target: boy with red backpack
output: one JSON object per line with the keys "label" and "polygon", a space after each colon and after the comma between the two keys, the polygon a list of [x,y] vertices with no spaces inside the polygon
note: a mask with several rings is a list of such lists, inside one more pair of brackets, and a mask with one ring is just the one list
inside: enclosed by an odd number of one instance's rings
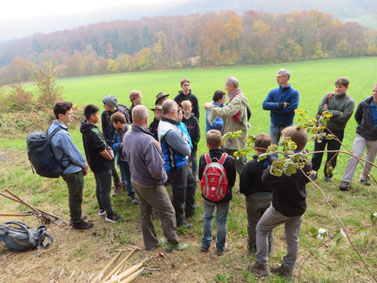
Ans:
{"label": "boy with red backpack", "polygon": [[217,208],[217,215],[216,219],[217,227],[217,232],[216,243],[217,255],[220,256],[224,253],[227,247],[226,240],[226,225],[229,208],[229,204],[232,198],[232,188],[234,185],[236,177],[236,170],[233,157],[228,155],[221,150],[222,142],[222,134],[217,130],[209,130],[206,135],[206,142],[210,152],[201,156],[199,164],[199,178],[201,181],[202,195],[204,199],[204,204],[205,212],[204,216],[202,245],[201,250],[203,252],[208,252],[212,239],[212,228],[215,208]]}

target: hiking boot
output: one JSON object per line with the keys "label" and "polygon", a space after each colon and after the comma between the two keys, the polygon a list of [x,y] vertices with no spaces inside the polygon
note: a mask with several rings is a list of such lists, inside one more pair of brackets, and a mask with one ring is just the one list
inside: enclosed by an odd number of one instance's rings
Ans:
{"label": "hiking boot", "polygon": [[371,184],[369,180],[365,179],[360,179],[360,183],[366,185],[366,186],[370,186]]}
{"label": "hiking boot", "polygon": [[168,241],[166,249],[166,252],[171,252],[175,250],[180,251],[186,250],[189,246],[189,244],[185,244],[180,242],[181,243],[173,243]]}
{"label": "hiking boot", "polygon": [[193,228],[193,224],[185,222],[184,220],[181,224],[177,225],[177,228],[184,227],[187,229]]}
{"label": "hiking boot", "polygon": [[263,265],[256,262],[255,264],[249,266],[248,269],[252,272],[260,276],[266,277],[264,276],[269,276],[269,272],[267,266],[268,265]]}
{"label": "hiking boot", "polygon": [[288,270],[288,269],[281,265],[279,266],[277,266],[271,267],[270,271],[273,273],[275,273],[288,278],[292,278],[292,275],[293,271]]}
{"label": "hiking boot", "polygon": [[349,186],[349,182],[343,181],[341,181],[339,188],[341,191],[347,191]]}
{"label": "hiking boot", "polygon": [[121,191],[123,187],[123,182],[120,181],[116,183],[115,186],[113,195],[117,195],[120,194]]}
{"label": "hiking boot", "polygon": [[131,204],[134,205],[138,205],[138,201],[137,198],[133,197],[132,199],[131,197]]}
{"label": "hiking boot", "polygon": [[224,250],[222,251],[217,251],[217,255],[220,256],[221,256],[226,252],[228,247],[227,244],[228,243],[225,243]]}
{"label": "hiking boot", "polygon": [[93,223],[82,221],[81,220],[80,224],[78,224],[72,225],[72,228],[78,230],[83,230],[88,229],[93,227]]}
{"label": "hiking boot", "polygon": [[109,222],[114,223],[118,222],[122,222],[123,220],[123,218],[114,213],[110,214],[112,215],[107,215],[105,218],[106,221]]}
{"label": "hiking boot", "polygon": [[[81,219],[82,221],[87,219],[88,217],[85,215],[81,217]],[[69,223],[72,227],[72,220],[71,218]]]}
{"label": "hiking boot", "polygon": [[333,182],[332,176],[325,176],[325,181],[328,182]]}
{"label": "hiking boot", "polygon": [[202,246],[201,245],[200,252],[207,253],[208,253],[209,249],[210,248],[206,248]]}
{"label": "hiking boot", "polygon": [[98,215],[98,216],[102,216],[106,215],[106,211],[104,210],[99,210]]}
{"label": "hiking boot", "polygon": [[160,247],[163,247],[166,243],[166,239],[162,238],[160,239],[159,239],[156,245],[157,246],[155,246],[151,248],[145,250],[151,251],[156,249]]}

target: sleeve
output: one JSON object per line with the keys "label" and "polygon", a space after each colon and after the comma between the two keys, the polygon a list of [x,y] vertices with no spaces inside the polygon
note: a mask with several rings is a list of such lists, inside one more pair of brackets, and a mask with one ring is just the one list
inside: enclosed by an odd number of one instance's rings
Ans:
{"label": "sleeve", "polygon": [[106,110],[102,112],[101,116],[101,120],[102,132],[104,136],[106,141],[111,141],[112,137],[111,138],[109,132],[108,134],[108,130],[107,119],[108,121]]}
{"label": "sleeve", "polygon": [[59,140],[59,147],[63,150],[65,155],[69,157],[70,161],[74,164],[82,168],[86,167],[85,166],[85,161],[84,157],[80,151],[74,143],[70,135],[68,134],[63,134],[65,135],[61,135],[61,137]]}
{"label": "sleeve", "polygon": [[287,107],[280,110],[281,113],[288,114],[293,112],[298,108],[299,102],[299,92],[297,91],[295,91],[291,96],[289,100],[290,101],[284,101],[290,103]]}
{"label": "sleeve", "polygon": [[98,131],[98,129],[94,130],[92,129],[90,132],[92,143],[91,141],[91,145],[96,152],[101,152],[106,149],[106,142],[102,137]]}
{"label": "sleeve", "polygon": [[195,116],[199,121],[200,113],[199,105],[197,97],[194,97],[194,101],[195,100],[193,104],[195,105],[194,108],[195,109],[194,114]]}
{"label": "sleeve", "polygon": [[278,106],[279,102],[274,102],[273,99],[273,91],[270,91],[264,101],[262,105],[264,110],[273,110],[278,109]]}
{"label": "sleeve", "polygon": [[363,103],[360,103],[357,108],[355,115],[355,119],[358,124],[360,124],[362,120],[362,118],[363,110],[361,104]]}
{"label": "sleeve", "polygon": [[229,164],[226,169],[227,176],[228,182],[228,186],[232,188],[234,186],[236,179],[236,168],[234,162],[234,158],[230,156],[228,156],[227,159],[229,159]]}
{"label": "sleeve", "polygon": [[282,182],[287,176],[283,174],[282,176],[275,176],[271,174],[270,175],[270,170],[271,166],[270,164],[263,172],[262,177],[261,179],[263,183],[273,183]]}
{"label": "sleeve", "polygon": [[245,194],[246,194],[247,191],[249,191],[249,187],[251,186],[252,182],[252,174],[250,174],[251,169],[252,165],[250,162],[248,162],[243,169],[241,174],[240,177],[240,193]]}
{"label": "sleeve", "polygon": [[198,120],[195,117],[194,121],[195,125],[194,124],[195,133],[194,138],[192,140],[193,145],[196,146],[198,143],[200,139],[200,128]]}
{"label": "sleeve", "polygon": [[165,181],[167,180],[167,176],[166,172],[164,168],[164,162],[162,158],[160,150],[158,147],[157,142],[151,142],[147,147],[145,153],[145,158],[146,166],[150,174],[154,179],[159,180]]}
{"label": "sleeve", "polygon": [[[322,112],[326,111],[332,113],[333,115],[333,117],[339,115],[341,111],[333,110],[325,109],[323,106],[326,104],[328,104],[328,98],[329,94],[326,94],[322,99],[320,103],[318,108],[318,112],[317,113],[321,115],[322,113]],[[335,113],[338,112],[339,112],[339,113]]]}
{"label": "sleeve", "polygon": [[174,150],[180,153],[185,156],[189,156],[191,153],[191,148],[189,144],[179,133],[179,132],[173,130],[169,130],[165,135],[164,139]]}
{"label": "sleeve", "polygon": [[198,175],[200,181],[202,178],[203,173],[206,165],[205,157],[206,156],[202,155],[201,154],[199,162]]}
{"label": "sleeve", "polygon": [[219,107],[212,105],[210,106],[209,111],[213,113],[213,115],[222,118],[228,118],[234,116],[240,109],[242,103],[241,101],[234,98],[227,106],[223,107]]}
{"label": "sleeve", "polygon": [[334,117],[331,118],[331,121],[343,124],[346,124],[348,120],[349,120],[352,115],[354,108],[354,102],[352,99],[347,105],[343,113],[344,114],[340,114],[340,110],[338,116]]}
{"label": "sleeve", "polygon": [[121,152],[121,145],[120,147],[121,142],[120,138],[118,134],[114,134],[114,136],[112,140],[111,146],[115,153],[116,152]]}

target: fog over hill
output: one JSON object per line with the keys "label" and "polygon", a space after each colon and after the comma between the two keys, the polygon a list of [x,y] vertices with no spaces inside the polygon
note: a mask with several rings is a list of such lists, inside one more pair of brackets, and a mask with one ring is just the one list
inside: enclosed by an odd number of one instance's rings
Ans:
{"label": "fog over hill", "polygon": [[0,31],[0,42],[12,39],[22,38],[39,32],[46,33],[59,30],[71,29],[79,26],[86,25],[103,21],[124,20],[124,19],[135,20],[145,17],[164,16],[187,15],[195,13],[201,14],[212,11],[217,12],[228,9],[235,11],[240,14],[248,10],[262,11],[272,13],[282,13],[314,9],[329,13],[338,18],[348,21],[356,21],[368,27],[377,28],[377,1],[373,0],[337,0],[333,1],[323,0],[314,1],[310,0],[235,0],[231,1],[219,0],[179,0],[170,2],[152,1],[148,4],[142,3],[126,3],[122,6],[98,10],[88,11],[67,15],[48,15],[36,18],[32,15],[28,18],[4,20],[0,20],[0,24],[3,28]]}

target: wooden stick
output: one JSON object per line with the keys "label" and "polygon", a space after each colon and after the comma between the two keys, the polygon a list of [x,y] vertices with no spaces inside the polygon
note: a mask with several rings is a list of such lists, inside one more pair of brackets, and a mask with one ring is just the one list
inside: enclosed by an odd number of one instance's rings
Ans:
{"label": "wooden stick", "polygon": [[18,201],[18,200],[11,197],[5,194],[1,193],[0,194],[0,195],[5,197],[11,200],[19,203],[22,204],[22,203]]}
{"label": "wooden stick", "polygon": [[0,216],[32,216],[35,215],[31,212],[14,212],[12,213],[0,212]]}
{"label": "wooden stick", "polygon": [[97,283],[98,280],[101,274],[104,274],[109,268],[119,257],[124,250],[120,250],[113,258],[99,273],[91,282],[92,283]]}
{"label": "wooden stick", "polygon": [[137,271],[128,277],[121,281],[119,282],[123,283],[127,283],[131,282],[137,278],[144,270],[144,268],[142,268],[138,271]]}
{"label": "wooden stick", "polygon": [[136,250],[140,250],[140,248],[134,247],[126,257],[112,270],[107,274],[107,276],[100,282],[104,282],[110,279],[113,274],[117,275],[117,271],[118,273],[120,269],[121,269],[125,262]]}
{"label": "wooden stick", "polygon": [[122,273],[120,275],[116,276],[109,280],[104,283],[113,283],[117,282],[123,278],[123,279],[128,276],[130,275],[142,267],[145,262],[145,260],[144,260],[139,263],[133,266]]}

